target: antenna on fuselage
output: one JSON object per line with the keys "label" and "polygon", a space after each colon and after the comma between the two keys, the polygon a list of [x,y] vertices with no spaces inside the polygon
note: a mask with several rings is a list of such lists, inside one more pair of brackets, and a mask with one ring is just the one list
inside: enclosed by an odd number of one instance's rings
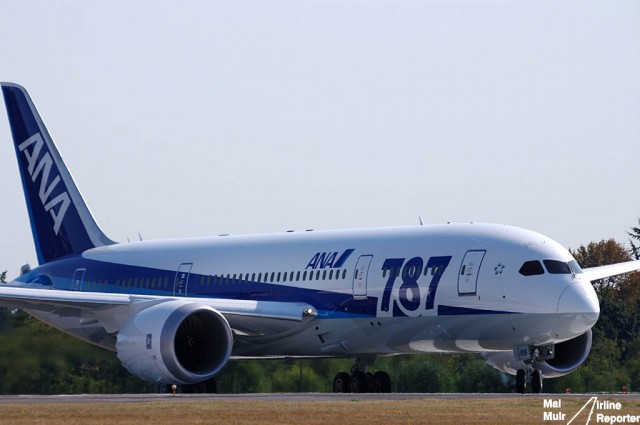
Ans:
{"label": "antenna on fuselage", "polygon": [[422,227],[424,225],[423,221],[421,217],[422,216],[417,217],[419,218],[419,223]]}

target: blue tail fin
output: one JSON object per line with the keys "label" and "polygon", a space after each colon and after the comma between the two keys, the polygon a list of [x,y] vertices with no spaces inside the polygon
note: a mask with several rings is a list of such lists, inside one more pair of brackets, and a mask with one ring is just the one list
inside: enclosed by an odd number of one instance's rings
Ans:
{"label": "blue tail fin", "polygon": [[115,243],[104,235],[92,216],[74,182],[34,105],[25,89],[18,85],[10,83],[1,83],[2,89],[12,133],[39,263],[43,264],[73,254],[78,254],[88,249]]}

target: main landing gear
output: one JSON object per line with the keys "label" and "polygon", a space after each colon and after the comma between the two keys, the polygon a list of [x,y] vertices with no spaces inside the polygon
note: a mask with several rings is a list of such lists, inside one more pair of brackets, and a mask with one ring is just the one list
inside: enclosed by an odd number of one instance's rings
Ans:
{"label": "main landing gear", "polygon": [[351,368],[351,373],[341,372],[337,373],[333,382],[333,392],[338,393],[391,393],[391,379],[387,372],[381,371],[377,371],[373,374],[368,371],[373,363],[373,359],[366,359],[358,358],[355,365]]}
{"label": "main landing gear", "polygon": [[553,359],[555,354],[555,348],[553,344],[544,345],[542,346],[522,345],[514,348],[514,353],[516,360],[523,362],[526,369],[518,369],[516,375],[516,392],[524,394],[529,383],[532,393],[541,393],[543,388],[543,377],[541,371],[535,368],[535,364]]}

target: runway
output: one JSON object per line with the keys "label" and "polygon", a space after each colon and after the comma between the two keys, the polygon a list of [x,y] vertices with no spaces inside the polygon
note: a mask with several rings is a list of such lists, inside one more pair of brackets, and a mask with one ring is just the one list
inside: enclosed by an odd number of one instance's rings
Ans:
{"label": "runway", "polygon": [[147,403],[221,401],[260,401],[283,402],[325,402],[348,401],[401,400],[423,400],[427,399],[440,400],[456,400],[475,399],[492,400],[509,398],[513,399],[530,398],[588,398],[594,395],[603,398],[617,398],[633,400],[640,399],[640,393],[624,394],[522,394],[508,393],[490,394],[468,393],[442,393],[438,394],[428,393],[355,394],[349,393],[342,394],[337,393],[270,393],[266,394],[121,394],[90,394],[68,395],[0,395],[0,404],[29,403],[105,403],[109,404],[126,403]]}

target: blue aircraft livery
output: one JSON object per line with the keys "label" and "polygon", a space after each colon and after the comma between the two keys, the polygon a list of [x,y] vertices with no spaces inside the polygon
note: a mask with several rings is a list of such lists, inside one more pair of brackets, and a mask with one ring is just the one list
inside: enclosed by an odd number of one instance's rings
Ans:
{"label": "blue aircraft livery", "polygon": [[[17,84],[1,82],[39,266],[26,269],[8,284],[0,286],[0,305],[19,309],[80,339],[116,352],[123,366],[137,377],[165,386],[188,386],[190,391],[212,391],[216,375],[230,359],[289,357],[343,357],[355,359],[351,371],[338,371],[333,380],[334,392],[390,392],[393,378],[384,371],[370,370],[377,356],[419,353],[478,353],[493,367],[516,376],[517,391],[542,392],[542,379],[566,375],[581,365],[590,353],[593,326],[599,317],[599,303],[590,281],[640,269],[638,260],[583,270],[564,247],[543,234],[511,226],[471,223],[322,231],[310,231],[116,243],[103,233],[86,205],[70,173],[26,90]],[[4,208],[20,208],[10,202]]]}

